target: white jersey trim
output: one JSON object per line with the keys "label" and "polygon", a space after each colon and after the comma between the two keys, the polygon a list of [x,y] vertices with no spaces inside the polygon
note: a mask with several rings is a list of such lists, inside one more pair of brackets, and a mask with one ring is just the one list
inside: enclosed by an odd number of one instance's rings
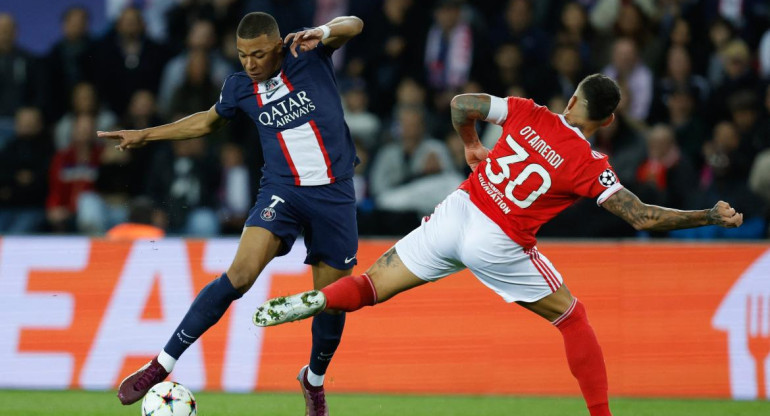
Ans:
{"label": "white jersey trim", "polygon": [[563,114],[558,114],[558,116],[561,121],[564,125],[572,130],[577,134],[583,139],[587,141],[586,137],[583,134],[579,129],[569,124],[566,120]]}
{"label": "white jersey trim", "polygon": [[498,125],[502,125],[507,118],[508,112],[508,105],[506,99],[495,96],[490,96],[491,100],[489,113],[485,119],[485,121],[493,123]]}
{"label": "white jersey trim", "polygon": [[597,199],[597,205],[601,206],[602,202],[603,203],[610,197],[620,190],[624,188],[624,186],[619,183],[615,183],[615,184],[608,188],[603,192],[601,193]]}

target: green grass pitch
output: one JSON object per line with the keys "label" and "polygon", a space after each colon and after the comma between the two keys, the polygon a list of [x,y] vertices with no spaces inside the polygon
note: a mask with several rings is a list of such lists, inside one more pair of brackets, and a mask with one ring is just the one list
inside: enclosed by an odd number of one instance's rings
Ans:
{"label": "green grass pitch", "polygon": [[[527,415],[547,416],[588,415],[581,399],[572,397],[448,396],[363,395],[345,394],[329,394],[329,403],[333,416],[377,416],[381,415],[414,416],[444,415],[448,416]],[[0,390],[0,416],[93,416],[116,415],[139,416],[141,412],[139,404],[124,407],[119,404],[114,392]],[[614,398],[611,403],[614,414],[619,416],[770,416],[770,401],[674,400]],[[288,393],[227,394],[221,393],[196,393],[200,416],[291,416],[302,415],[304,411],[301,395]]]}

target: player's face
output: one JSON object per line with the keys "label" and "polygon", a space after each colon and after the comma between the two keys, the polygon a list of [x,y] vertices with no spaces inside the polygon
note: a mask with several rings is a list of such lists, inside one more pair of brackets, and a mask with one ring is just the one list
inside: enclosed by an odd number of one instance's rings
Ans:
{"label": "player's face", "polygon": [[282,45],[281,37],[271,37],[264,34],[260,36],[252,39],[244,39],[237,36],[236,46],[240,61],[244,69],[251,79],[257,81],[263,81],[269,78],[273,72],[275,72],[280,64]]}

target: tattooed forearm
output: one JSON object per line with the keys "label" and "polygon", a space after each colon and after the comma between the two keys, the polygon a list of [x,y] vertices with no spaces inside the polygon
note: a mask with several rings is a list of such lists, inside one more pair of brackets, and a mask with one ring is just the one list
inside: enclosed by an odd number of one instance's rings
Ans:
{"label": "tattooed forearm", "polygon": [[388,251],[381,256],[377,261],[377,266],[382,267],[396,267],[400,262],[397,256],[396,252],[395,247],[391,247]]}
{"label": "tattooed forearm", "polygon": [[716,223],[712,220],[710,210],[685,211],[650,205],[642,203],[636,195],[626,189],[622,189],[605,201],[601,206],[620,217],[633,226],[636,230],[663,231],[696,227]]}
{"label": "tattooed forearm", "polygon": [[490,96],[485,94],[463,94],[454,97],[451,103],[451,116],[453,126],[463,140],[466,145],[474,144],[479,141],[475,126],[476,120],[484,120],[488,115],[490,110],[491,100]]}

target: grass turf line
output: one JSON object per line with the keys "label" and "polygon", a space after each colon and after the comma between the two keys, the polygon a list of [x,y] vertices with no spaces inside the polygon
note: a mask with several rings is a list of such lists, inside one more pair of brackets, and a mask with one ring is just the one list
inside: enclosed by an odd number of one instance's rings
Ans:
{"label": "grass turf line", "polygon": [[[330,394],[328,398],[331,410],[335,416],[375,416],[384,415],[411,416],[430,416],[438,414],[449,416],[535,415],[544,416],[588,415],[581,398],[568,397],[452,396],[359,395],[355,394]],[[139,416],[141,412],[139,403],[129,406],[121,406],[113,392],[71,391],[42,391],[0,390],[0,416],[91,416],[116,415]],[[614,398],[610,402],[613,412],[620,416],[763,416],[770,415],[770,401],[679,400]],[[285,416],[302,415],[304,410],[301,394],[297,393],[257,393],[251,394],[195,393],[201,416]]]}

